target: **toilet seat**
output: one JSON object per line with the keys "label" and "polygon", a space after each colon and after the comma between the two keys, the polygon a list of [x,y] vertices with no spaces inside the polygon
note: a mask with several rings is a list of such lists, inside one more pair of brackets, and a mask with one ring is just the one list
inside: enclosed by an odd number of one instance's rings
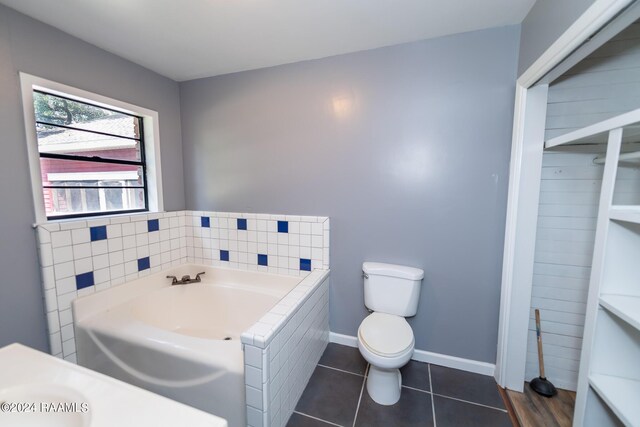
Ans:
{"label": "toilet seat", "polygon": [[409,350],[412,354],[415,341],[412,329],[404,317],[383,313],[374,312],[365,318],[361,324],[358,331],[358,336],[360,343],[370,352],[380,357],[387,358],[394,358],[405,355]]}

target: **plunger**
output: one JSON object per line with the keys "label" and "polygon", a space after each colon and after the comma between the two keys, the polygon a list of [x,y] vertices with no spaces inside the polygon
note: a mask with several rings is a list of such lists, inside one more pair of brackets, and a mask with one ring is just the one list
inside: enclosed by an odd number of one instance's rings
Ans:
{"label": "plunger", "polygon": [[538,356],[540,376],[531,380],[530,385],[531,389],[532,389],[539,394],[546,397],[551,397],[558,393],[555,387],[551,382],[547,380],[545,376],[543,356],[543,352],[540,322],[540,313],[538,308],[535,311],[536,326],[537,340]]}

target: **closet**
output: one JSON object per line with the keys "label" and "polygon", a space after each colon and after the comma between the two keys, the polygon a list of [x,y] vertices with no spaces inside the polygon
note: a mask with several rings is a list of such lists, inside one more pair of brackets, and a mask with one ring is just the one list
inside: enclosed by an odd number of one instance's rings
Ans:
{"label": "closet", "polygon": [[542,161],[525,374],[526,381],[538,375],[533,310],[541,309],[546,375],[557,387],[577,391],[574,426],[640,425],[640,21],[636,21],[550,83],[548,88],[545,127],[545,148]]}
{"label": "closet", "polygon": [[[577,386],[583,335],[596,233],[596,226],[604,166],[603,158],[593,161],[605,153],[606,145],[576,143],[547,146],[543,155],[532,284],[532,289],[525,375],[528,380],[538,375],[534,319],[533,312],[535,308],[541,309],[547,374],[558,387],[575,391]],[[640,107],[640,22],[635,21],[551,83],[548,88],[545,127],[545,141],[551,140]],[[640,204],[640,168],[624,167],[616,175],[615,203],[622,205]],[[633,150],[627,142],[625,150]]]}
{"label": "closet", "polygon": [[573,146],[583,151],[593,147],[595,153],[599,153],[602,146],[606,146],[606,154],[596,156],[593,162],[604,165],[598,204],[591,270],[586,305],[583,342],[580,360],[574,425],[597,426],[640,425],[640,203],[633,191],[630,196],[625,183],[629,175],[628,170],[636,173],[640,167],[640,108],[630,112],[546,141],[545,148],[565,147],[570,150]]}

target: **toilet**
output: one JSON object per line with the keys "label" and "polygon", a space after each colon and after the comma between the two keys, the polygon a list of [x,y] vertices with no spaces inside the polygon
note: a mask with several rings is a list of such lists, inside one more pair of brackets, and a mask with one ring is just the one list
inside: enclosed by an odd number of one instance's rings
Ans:
{"label": "toilet", "polygon": [[358,329],[358,347],[363,357],[370,365],[366,384],[368,393],[375,402],[382,405],[393,405],[400,399],[402,380],[400,370],[413,356],[415,342],[413,332],[405,317],[410,317],[416,314],[424,270],[398,265],[370,262],[364,262],[362,266],[364,281],[364,289],[365,305],[372,313],[364,319]]}

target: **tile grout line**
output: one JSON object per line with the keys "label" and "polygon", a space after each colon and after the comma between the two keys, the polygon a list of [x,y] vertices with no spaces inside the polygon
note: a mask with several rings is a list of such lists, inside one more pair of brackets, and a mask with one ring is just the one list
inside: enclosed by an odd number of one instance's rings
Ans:
{"label": "tile grout line", "polygon": [[361,377],[365,377],[365,375],[360,374],[348,371],[333,367],[325,365],[319,364],[316,365],[318,366],[330,369],[341,372],[349,374],[354,375]]}
{"label": "tile grout line", "polygon": [[365,376],[363,379],[363,381],[360,394],[357,405],[353,423],[351,427],[355,427],[359,410],[365,386],[367,380],[366,375],[368,373],[370,366],[368,363],[365,372]]}
{"label": "tile grout line", "polygon": [[509,412],[505,409],[495,407],[479,403],[466,400],[440,394],[432,392],[432,395],[462,402],[491,409],[500,411],[505,413]]}
{"label": "tile grout line", "polygon": [[433,422],[434,427],[436,427],[436,416],[435,409],[434,396],[432,383],[431,368],[431,364],[428,364],[429,383],[430,387],[431,401],[432,410]]}
{"label": "tile grout line", "polygon": [[323,419],[309,415],[308,414],[297,411],[294,410],[293,412],[299,415],[307,417],[313,419],[338,427],[344,427],[340,425]]}
{"label": "tile grout line", "polygon": [[434,393],[431,391],[424,390],[408,386],[402,385],[402,387],[410,390],[417,391],[422,393],[434,395],[444,398],[458,401],[488,408],[508,413],[508,410],[483,404],[478,403],[466,400],[445,395]]}
{"label": "tile grout line", "polygon": [[420,392],[428,394],[431,394],[431,392],[429,391],[416,388],[408,386],[403,385],[400,387],[404,388]]}

